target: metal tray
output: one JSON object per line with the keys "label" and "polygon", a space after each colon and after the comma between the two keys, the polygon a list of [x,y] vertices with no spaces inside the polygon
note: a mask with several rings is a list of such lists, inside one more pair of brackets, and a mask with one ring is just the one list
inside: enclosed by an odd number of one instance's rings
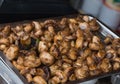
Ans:
{"label": "metal tray", "polygon": [[[7,58],[6,60],[6,58],[2,52],[0,52],[0,78],[6,82],[5,84],[7,83],[8,84],[28,84],[27,80],[21,75],[20,75],[19,71],[15,68],[13,66]],[[120,38],[119,35],[118,35],[115,33],[109,28],[102,23],[102,22],[97,19],[97,21],[100,26],[100,31],[99,29],[98,34],[103,40],[108,34],[113,36],[115,38]],[[91,80],[96,79],[102,78],[108,76],[110,76],[114,74],[120,74],[120,70],[116,70],[118,71],[107,72],[109,73],[103,73],[99,75],[85,78],[85,79],[78,80],[70,82],[65,83],[67,84],[75,84]],[[12,26],[13,26],[24,23],[33,22],[31,21],[24,21],[20,22],[10,23],[5,24],[1,24],[0,27],[5,26],[3,25],[8,25],[8,24]],[[78,15],[71,15],[67,16],[64,16],[52,18],[46,18],[48,19],[52,19],[59,20],[61,18],[66,17],[70,18],[69,17],[73,18],[77,16]],[[91,19],[96,18],[90,15],[86,15]],[[47,19],[43,19],[41,20],[34,20],[37,21],[43,21]],[[83,13],[82,15],[84,15]]]}

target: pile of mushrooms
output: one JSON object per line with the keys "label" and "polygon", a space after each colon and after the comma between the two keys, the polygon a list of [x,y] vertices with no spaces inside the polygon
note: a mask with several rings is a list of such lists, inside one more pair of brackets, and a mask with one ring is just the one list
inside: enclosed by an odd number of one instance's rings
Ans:
{"label": "pile of mushrooms", "polygon": [[84,79],[88,77],[89,76],[93,76],[109,72],[115,70],[119,70],[120,68],[120,38],[114,38],[110,35],[109,35],[104,39],[100,39],[102,38],[96,34],[99,30],[99,25],[96,21],[96,19],[94,19],[90,20],[88,16],[77,15],[79,16],[72,18],[61,18],[60,20],[50,19],[41,22],[39,21],[34,21],[26,23],[18,24],[13,26],[9,25],[5,25],[4,27],[0,29],[0,49],[11,62],[28,81],[29,83],[40,84],[62,84],[68,82],[68,81],[72,81],[80,79]]}

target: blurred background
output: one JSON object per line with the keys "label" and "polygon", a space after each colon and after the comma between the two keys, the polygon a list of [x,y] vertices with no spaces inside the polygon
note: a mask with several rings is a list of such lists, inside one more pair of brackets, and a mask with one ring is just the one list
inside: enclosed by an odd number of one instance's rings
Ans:
{"label": "blurred background", "polygon": [[66,15],[74,14],[80,12],[78,13],[83,13],[90,14],[96,17],[103,22],[108,26],[115,31],[120,32],[120,0],[0,0],[0,23],[3,23],[17,21],[28,19],[33,19],[46,17],[50,17]]}
{"label": "blurred background", "polygon": [[[104,23],[114,31],[118,32],[120,35],[120,0],[0,0],[0,23],[5,23],[19,21],[25,20],[29,20],[41,18],[54,17],[66,15],[77,14],[77,13],[88,14],[92,15],[100,20]],[[109,77],[97,80],[97,84],[120,84],[120,78],[117,74],[117,76],[112,76],[112,82],[110,81],[111,79],[111,77]],[[92,81],[91,84],[93,84],[94,80],[93,82]],[[118,80],[119,81],[114,81],[114,80]],[[89,84],[91,83],[89,82],[90,83],[86,83]]]}
{"label": "blurred background", "polygon": [[120,0],[70,0],[71,4],[74,8],[75,9],[79,12],[81,13],[90,14],[96,17],[104,23],[113,30],[119,32],[120,34]]}

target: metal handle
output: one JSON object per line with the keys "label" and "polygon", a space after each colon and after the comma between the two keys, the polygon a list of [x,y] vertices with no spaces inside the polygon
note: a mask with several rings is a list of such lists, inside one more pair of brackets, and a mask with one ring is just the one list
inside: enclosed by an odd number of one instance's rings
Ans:
{"label": "metal handle", "polygon": [[112,84],[120,84],[120,74],[116,74],[118,75],[112,75],[111,80]]}
{"label": "metal handle", "polygon": [[24,84],[18,77],[10,67],[5,64],[4,60],[0,57],[0,76],[5,80],[7,84]]}

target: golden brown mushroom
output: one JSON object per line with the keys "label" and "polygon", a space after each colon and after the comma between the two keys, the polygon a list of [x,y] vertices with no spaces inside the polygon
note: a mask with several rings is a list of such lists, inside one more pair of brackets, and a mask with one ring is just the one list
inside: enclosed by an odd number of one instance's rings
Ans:
{"label": "golden brown mushroom", "polygon": [[47,82],[40,76],[36,76],[34,77],[33,78],[33,82],[36,84],[47,84]]}
{"label": "golden brown mushroom", "polygon": [[59,70],[57,70],[55,74],[60,80],[60,83],[65,83],[67,80],[67,76],[63,71]]}
{"label": "golden brown mushroom", "polygon": [[4,51],[7,47],[6,45],[2,44],[0,46],[0,50]]}
{"label": "golden brown mushroom", "polygon": [[116,70],[120,69],[120,63],[116,62],[114,63],[113,64],[113,69]]}
{"label": "golden brown mushroom", "polygon": [[79,28],[76,32],[76,34],[77,38],[82,37],[83,37],[83,31],[80,29]]}
{"label": "golden brown mushroom", "polygon": [[24,36],[25,34],[25,32],[23,31],[18,32],[16,33],[19,38]]}
{"label": "golden brown mushroom", "polygon": [[103,59],[101,64],[100,65],[101,70],[104,72],[109,72],[110,71],[112,67],[110,63],[110,60],[106,58],[104,59]]}
{"label": "golden brown mushroom", "polygon": [[[25,66],[21,69],[20,70],[20,74],[25,76],[25,75],[29,73],[30,69],[29,67],[25,67]],[[19,66],[20,66],[20,65],[19,64]],[[23,66],[23,65],[22,64],[22,66]]]}
{"label": "golden brown mushroom", "polygon": [[74,72],[73,67],[69,67],[65,69],[64,72],[64,73],[67,77],[68,79]]}
{"label": "golden brown mushroom", "polygon": [[5,38],[1,38],[0,40],[0,44],[3,44],[8,46],[10,44],[9,39]]}
{"label": "golden brown mushroom", "polygon": [[25,67],[24,66],[19,64],[15,61],[12,61],[13,66],[14,66],[19,70],[23,70]]}
{"label": "golden brown mushroom", "polygon": [[23,65],[24,61],[24,57],[22,55],[17,58],[17,63],[21,65]]}
{"label": "golden brown mushroom", "polygon": [[67,63],[63,63],[62,66],[63,69],[67,69],[67,68],[71,67],[71,64]]}
{"label": "golden brown mushroom", "polygon": [[59,55],[60,52],[57,46],[56,45],[52,45],[50,49],[50,52],[56,59],[60,59],[61,57]]}
{"label": "golden brown mushroom", "polygon": [[57,43],[57,41],[61,41],[63,38],[59,33],[58,34],[54,36],[54,42]]}
{"label": "golden brown mushroom", "polygon": [[29,24],[24,24],[24,31],[28,33],[32,31],[33,27],[32,24],[31,24],[27,23]]}
{"label": "golden brown mushroom", "polygon": [[86,22],[90,21],[89,20],[89,17],[87,16],[83,16],[83,20]]}
{"label": "golden brown mushroom", "polygon": [[120,47],[117,51],[118,55],[120,55]]}
{"label": "golden brown mushroom", "polygon": [[30,45],[31,44],[31,40],[30,36],[26,35],[22,37],[21,37],[20,41],[21,45],[26,46]]}
{"label": "golden brown mushroom", "polygon": [[8,38],[11,44],[13,44],[18,38],[14,33],[10,33],[10,34]]}
{"label": "golden brown mushroom", "polygon": [[71,48],[68,54],[69,58],[72,60],[76,60],[77,58],[77,53],[76,49],[72,48]]}
{"label": "golden brown mushroom", "polygon": [[85,56],[83,57],[91,56],[92,52],[88,47],[86,50],[85,48],[83,55]]}
{"label": "golden brown mushroom", "polygon": [[77,38],[75,47],[78,48],[82,49],[83,45],[84,39],[83,37],[78,37],[80,38]]}
{"label": "golden brown mushroom", "polygon": [[97,75],[101,73],[101,70],[97,69],[96,70],[92,70],[89,72],[91,76],[93,76]]}
{"label": "golden brown mushroom", "polygon": [[12,45],[6,50],[5,54],[8,59],[11,60],[15,59],[17,57],[19,50],[18,46],[14,45]]}
{"label": "golden brown mushroom", "polygon": [[76,80],[76,78],[75,74],[72,74],[69,78],[70,81],[72,81]]}
{"label": "golden brown mushroom", "polygon": [[113,58],[113,61],[118,62],[120,63],[120,57],[117,57]]}
{"label": "golden brown mushroom", "polygon": [[75,69],[75,75],[77,79],[82,79],[88,76],[88,70],[85,68],[88,66],[86,66],[79,68]]}
{"label": "golden brown mushroom", "polygon": [[50,42],[54,39],[54,33],[52,33],[48,31],[44,31],[44,35],[45,41]]}
{"label": "golden brown mushroom", "polygon": [[107,56],[108,58],[115,57],[117,56],[117,52],[113,49],[110,49],[106,51]]}
{"label": "golden brown mushroom", "polygon": [[19,25],[14,28],[16,32],[19,32],[23,30],[23,29],[22,25]]}
{"label": "golden brown mushroom", "polygon": [[106,37],[104,41],[105,44],[108,44],[112,42],[112,38],[110,37]]}
{"label": "golden brown mushroom", "polygon": [[89,70],[94,71],[98,70],[97,69],[97,65],[96,64],[93,64],[89,65]]}
{"label": "golden brown mushroom", "polygon": [[32,53],[32,51],[27,54],[29,55],[24,58],[24,66],[29,67],[37,67],[41,65],[41,61],[39,57],[37,57],[35,52],[33,51]]}
{"label": "golden brown mushroom", "polygon": [[54,28],[53,26],[49,26],[48,29],[49,32],[53,34],[55,33]]}
{"label": "golden brown mushroom", "polygon": [[97,54],[97,56],[98,58],[103,59],[104,58],[106,53],[105,50],[99,50]]}
{"label": "golden brown mushroom", "polygon": [[85,58],[83,57],[79,57],[75,62],[73,66],[76,67],[81,67],[85,65],[86,63]]}
{"label": "golden brown mushroom", "polygon": [[87,64],[90,65],[94,64],[94,59],[91,57],[89,56],[85,59],[87,60]]}
{"label": "golden brown mushroom", "polygon": [[93,31],[97,31],[99,29],[99,25],[96,20],[97,19],[91,19],[93,20],[89,21],[90,29]]}
{"label": "golden brown mushroom", "polygon": [[35,27],[34,31],[34,35],[37,37],[38,37],[43,34],[42,29],[41,31],[42,27],[39,22],[35,21],[32,22]]}
{"label": "golden brown mushroom", "polygon": [[59,66],[55,64],[54,64],[50,66],[50,71],[52,76],[56,74],[55,73],[59,68]]}
{"label": "golden brown mushroom", "polygon": [[28,82],[32,82],[33,80],[31,74],[26,74],[26,76],[25,76]]}
{"label": "golden brown mushroom", "polygon": [[120,46],[120,38],[115,38],[114,40],[113,38],[112,45],[113,49],[119,48]]}
{"label": "golden brown mushroom", "polygon": [[58,26],[62,29],[63,29],[67,26],[68,22],[67,18],[62,18],[58,24]]}
{"label": "golden brown mushroom", "polygon": [[45,51],[44,51],[42,52],[41,52],[39,56],[40,56],[40,59],[43,64],[48,65],[48,66],[53,64],[54,62],[54,57],[49,53]]}
{"label": "golden brown mushroom", "polygon": [[34,76],[35,74],[36,76],[36,72],[37,74],[36,68],[30,68],[29,71],[30,74]]}
{"label": "golden brown mushroom", "polygon": [[44,69],[38,68],[37,67],[35,75],[40,75],[38,76],[44,77],[45,76],[45,72],[42,70]]}
{"label": "golden brown mushroom", "polygon": [[9,35],[11,33],[11,29],[10,25],[7,25],[3,28],[2,33],[5,35]]}
{"label": "golden brown mushroom", "polygon": [[39,41],[38,48],[39,53],[40,52],[47,51],[48,49],[47,43],[44,41]]}
{"label": "golden brown mushroom", "polygon": [[49,84],[59,84],[60,82],[60,81],[59,77],[55,76],[49,80],[48,83]]}
{"label": "golden brown mushroom", "polygon": [[8,38],[0,38],[0,50],[4,51],[10,44],[10,42]]}
{"label": "golden brown mushroom", "polygon": [[100,38],[97,36],[93,36],[92,41],[94,43],[95,43],[99,44],[100,42]]}
{"label": "golden brown mushroom", "polygon": [[89,43],[89,48],[92,50],[99,50],[100,49],[100,45],[96,43]]}

